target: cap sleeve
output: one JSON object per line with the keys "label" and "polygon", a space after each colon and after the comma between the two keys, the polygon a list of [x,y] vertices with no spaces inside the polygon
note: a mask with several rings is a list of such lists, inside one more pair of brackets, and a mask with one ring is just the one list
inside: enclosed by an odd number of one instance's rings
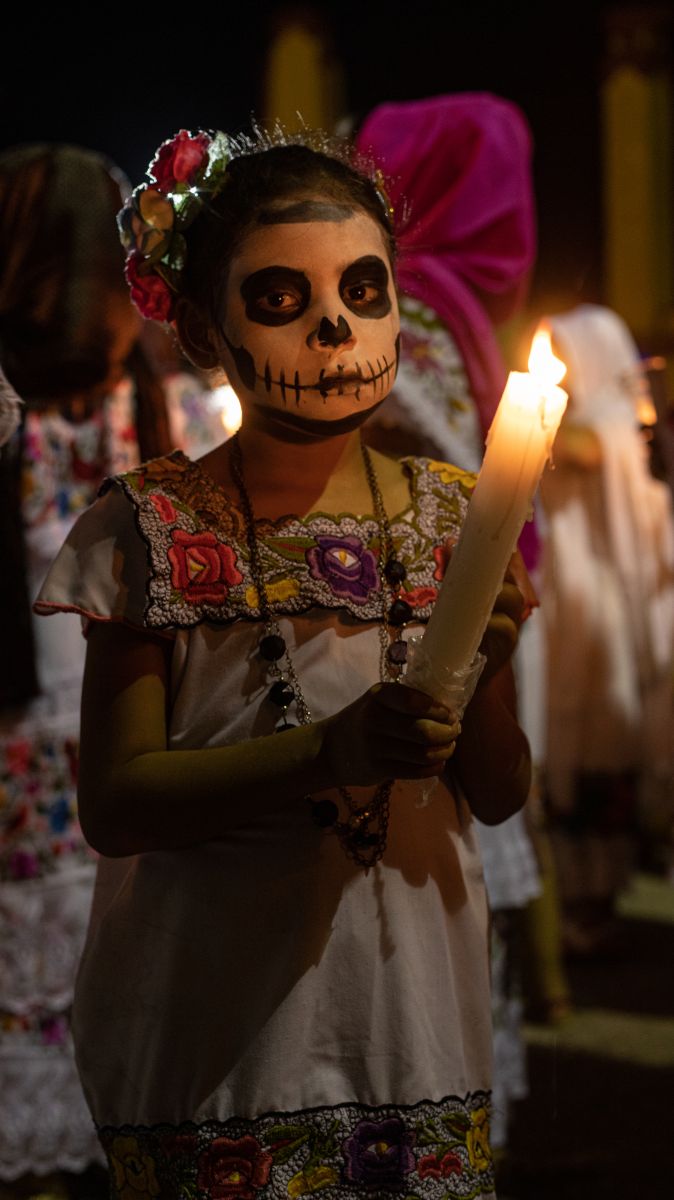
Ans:
{"label": "cap sleeve", "polygon": [[80,516],[53,562],[34,604],[34,610],[39,616],[61,611],[77,612],[90,621],[119,621],[141,628],[146,624],[144,619],[148,570],[148,554],[146,546],[137,529],[134,510],[117,482],[112,481],[106,492]]}

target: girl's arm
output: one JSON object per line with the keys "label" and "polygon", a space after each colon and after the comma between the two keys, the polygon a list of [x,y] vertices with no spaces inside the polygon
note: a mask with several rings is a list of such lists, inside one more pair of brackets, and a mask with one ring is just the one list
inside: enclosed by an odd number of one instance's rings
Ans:
{"label": "girl's arm", "polygon": [[90,629],[83,689],[79,794],[80,818],[84,834],[97,851],[112,856],[181,848],[216,839],[249,820],[252,807],[260,815],[282,809],[290,801],[302,802],[305,795],[337,786],[372,785],[389,778],[425,778],[439,773],[453,752],[459,726],[445,708],[419,692],[394,684],[376,685],[343,711],[315,724],[219,748],[176,750],[166,748],[171,643],[117,623],[93,623]]}
{"label": "girl's arm", "polygon": [[452,763],[452,772],[460,783],[473,813],[486,825],[498,824],[519,810],[528,797],[531,781],[531,760],[528,742],[515,716],[515,689],[512,669],[509,665],[502,668],[486,684],[479,686],[464,715],[461,734]]}

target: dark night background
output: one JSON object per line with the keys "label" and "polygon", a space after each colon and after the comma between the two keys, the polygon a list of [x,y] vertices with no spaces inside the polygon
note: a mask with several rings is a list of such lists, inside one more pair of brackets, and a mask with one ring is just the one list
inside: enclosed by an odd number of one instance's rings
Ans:
{"label": "dark night background", "polygon": [[[304,5],[328,31],[332,50],[344,67],[348,111],[363,114],[379,102],[455,91],[488,90],[515,101],[526,112],[535,141],[534,165],[539,224],[539,257],[533,293],[563,269],[570,255],[598,281],[601,275],[601,238],[598,89],[601,72],[605,13],[615,5],[589,0],[554,6],[544,3],[430,3],[425,0],[382,4],[344,3]],[[245,127],[252,112],[261,112],[261,86],[267,45],[277,22],[291,5],[250,1],[182,5],[175,10],[157,5],[29,5],[12,16],[14,37],[6,27],[1,81],[4,121],[0,146],[43,139],[75,142],[108,153],[137,184],[157,144],[180,128],[217,127],[232,131]]]}

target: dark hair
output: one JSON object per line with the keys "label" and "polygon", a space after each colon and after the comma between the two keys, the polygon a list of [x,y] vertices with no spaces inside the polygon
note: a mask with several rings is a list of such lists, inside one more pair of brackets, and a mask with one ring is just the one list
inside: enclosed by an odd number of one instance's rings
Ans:
{"label": "dark hair", "polygon": [[336,156],[303,144],[274,145],[233,158],[227,168],[227,180],[221,192],[205,207],[185,234],[187,248],[186,263],[181,284],[181,293],[193,302],[205,318],[216,321],[231,260],[263,210],[285,198],[318,196],[362,210],[379,225],[384,235],[391,264],[395,262],[396,245],[384,197],[368,175],[349,162],[346,156]]}

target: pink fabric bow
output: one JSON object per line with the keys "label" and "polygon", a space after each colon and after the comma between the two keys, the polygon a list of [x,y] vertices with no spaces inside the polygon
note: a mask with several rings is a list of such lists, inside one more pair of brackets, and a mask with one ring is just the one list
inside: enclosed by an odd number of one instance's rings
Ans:
{"label": "pink fabric bow", "polygon": [[512,103],[487,93],[465,93],[407,102],[386,103],[373,110],[365,120],[356,140],[360,152],[372,157],[385,176],[398,221],[407,209],[407,216],[398,232],[400,252],[398,275],[400,290],[428,304],[446,325],[456,341],[466,368],[484,434],[489,427],[505,382],[505,367],[492,327],[510,316],[524,300],[529,274],[534,261],[536,233],[533,189],[530,168],[531,138],[524,114]]}

